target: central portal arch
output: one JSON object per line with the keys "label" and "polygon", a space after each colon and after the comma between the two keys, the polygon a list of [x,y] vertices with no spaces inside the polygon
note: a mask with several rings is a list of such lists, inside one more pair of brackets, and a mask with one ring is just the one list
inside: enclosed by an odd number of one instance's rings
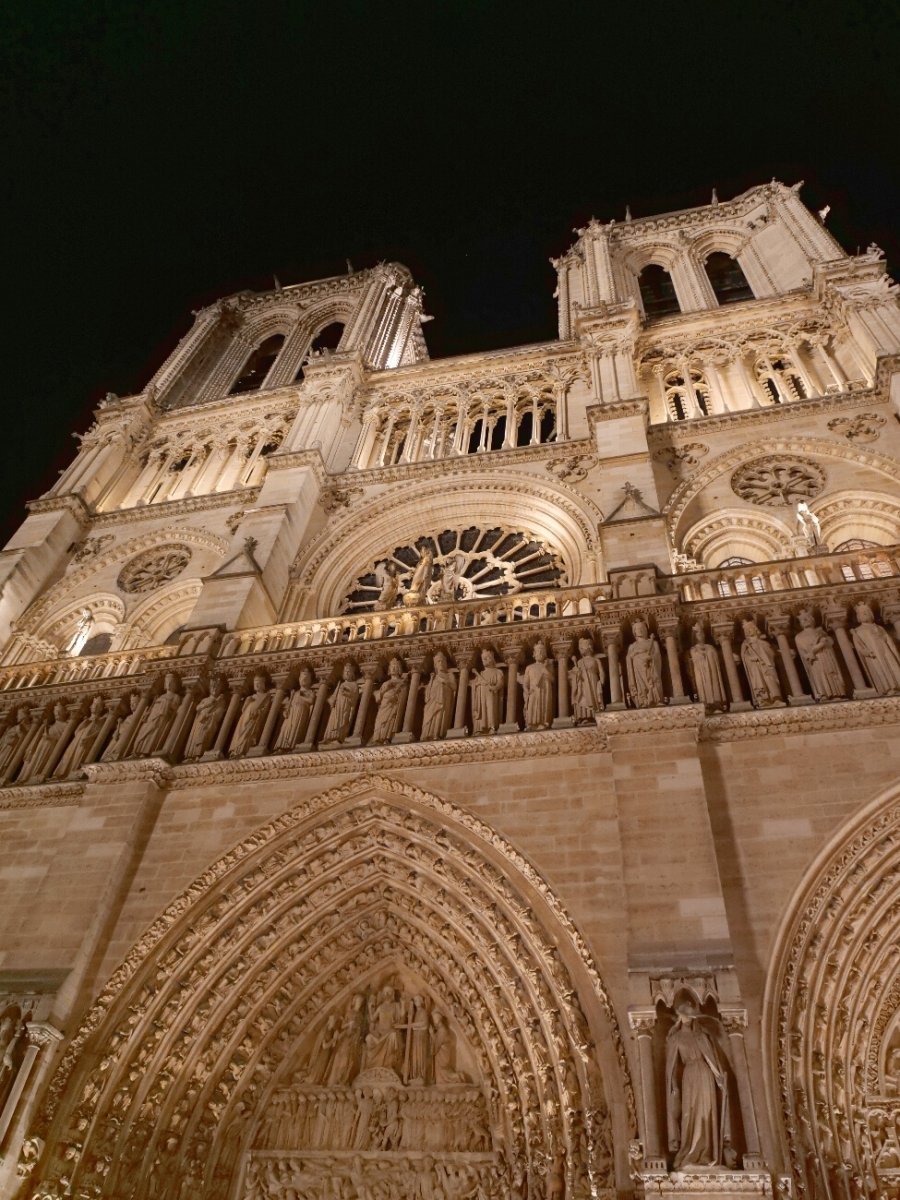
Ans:
{"label": "central portal arch", "polygon": [[496,1197],[613,1197],[635,1124],[633,1096],[616,1018],[584,942],[554,895],[529,862],[488,826],[437,797],[390,778],[363,777],[305,802],[247,838],[199,878],[148,931],[110,981],[70,1045],[51,1084],[37,1133],[48,1147],[34,1182],[79,1194],[135,1200],[337,1200]]}

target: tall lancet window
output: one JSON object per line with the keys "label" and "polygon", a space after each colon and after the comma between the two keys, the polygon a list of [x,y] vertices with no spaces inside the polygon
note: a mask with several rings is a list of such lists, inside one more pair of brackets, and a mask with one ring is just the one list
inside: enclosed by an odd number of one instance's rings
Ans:
{"label": "tall lancet window", "polygon": [[229,391],[230,396],[257,390],[261,388],[279,353],[285,340],[284,335],[274,334],[263,340],[250,354],[238,377]]}
{"label": "tall lancet window", "polygon": [[708,277],[719,305],[754,299],[754,294],[738,262],[725,252],[712,252],[707,259],[705,266]]}
{"label": "tall lancet window", "polygon": [[657,264],[650,264],[641,271],[638,282],[644,311],[649,320],[680,312],[680,308],[671,276],[665,268]]}

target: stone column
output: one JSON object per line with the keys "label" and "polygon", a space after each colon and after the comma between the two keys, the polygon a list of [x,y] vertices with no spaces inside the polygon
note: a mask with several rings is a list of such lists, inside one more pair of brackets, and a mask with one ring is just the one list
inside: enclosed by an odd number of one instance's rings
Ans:
{"label": "stone column", "polygon": [[727,623],[711,624],[711,630],[722,654],[731,701],[729,711],[748,711],[752,709],[752,704],[744,699],[740,678],[737,670],[736,657],[733,647],[733,623],[730,619]]}
{"label": "stone column", "polygon": [[84,760],[84,765],[96,762],[110,734],[120,712],[122,701],[120,696],[106,702],[107,715],[100,731],[92,743]]}
{"label": "stone column", "polygon": [[413,729],[422,673],[426,659],[424,655],[406,657],[410,672],[402,730],[397,732],[392,739],[393,743],[407,743],[415,740]]}
{"label": "stone column", "polygon": [[361,663],[361,670],[363,677],[363,682],[351,737],[347,738],[345,744],[349,746],[362,746],[366,722],[379,670],[378,664],[373,662]]}
{"label": "stone column", "polygon": [[677,621],[659,621],[658,625],[659,631],[664,639],[672,689],[672,695],[668,703],[677,706],[691,703],[691,698],[686,694],[684,686],[680,660],[677,634],[678,630]]}
{"label": "stone column", "polygon": [[796,653],[791,646],[787,636],[790,624],[790,618],[786,615],[779,615],[768,618],[768,629],[775,635],[783,665],[787,676],[789,687],[788,703],[792,706],[808,705],[814,702],[811,696],[804,692],[801,680],[796,667]]}
{"label": "stone column", "polygon": [[742,1165],[745,1170],[766,1170],[766,1165],[762,1155],[758,1126],[749,1073],[744,1032],[747,1025],[747,1018],[745,1010],[720,1010],[720,1017],[729,1038],[731,1057],[739,1095],[746,1147]]}
{"label": "stone column", "polygon": [[461,738],[467,736],[469,731],[465,723],[466,711],[466,702],[468,697],[469,681],[470,672],[474,661],[474,653],[470,651],[457,652],[455,657],[459,672],[453,727],[447,733],[447,739]]}
{"label": "stone column", "polygon": [[554,641],[551,645],[556,662],[557,684],[557,715],[552,723],[552,728],[568,728],[574,726],[574,719],[570,712],[570,704],[568,670],[568,661],[572,648],[572,640]]}
{"label": "stone column", "polygon": [[202,755],[200,761],[218,760],[224,758],[226,746],[243,701],[244,691],[244,680],[239,678],[232,678],[227,681],[232,693],[213,748]]}
{"label": "stone column", "polygon": [[259,742],[248,751],[248,757],[257,757],[267,755],[275,724],[281,711],[289,677],[289,672],[283,671],[272,675],[274,685],[274,691],[262,733]]}
{"label": "stone column", "polygon": [[199,679],[195,678],[184,681],[184,694],[179,708],[161,752],[161,756],[172,762],[179,760],[189,733],[194,709],[196,704],[198,694],[201,690]]}
{"label": "stone column", "polygon": [[854,699],[873,698],[877,695],[875,689],[868,687],[847,630],[847,613],[839,604],[833,604],[826,609],[824,615],[826,627],[834,634],[852,682]]}
{"label": "stone column", "polygon": [[295,747],[295,751],[313,751],[316,739],[323,715],[327,697],[329,682],[332,672],[332,668],[328,666],[315,668],[317,691],[312,711],[305,735],[304,742]]}
{"label": "stone column", "polygon": [[0,1144],[4,1140],[29,1079],[36,1060],[43,1046],[52,1046],[63,1039],[64,1035],[52,1025],[41,1022],[27,1022],[25,1028],[27,1043],[23,1058],[0,1116]]}
{"label": "stone column", "polygon": [[617,628],[603,628],[601,634],[604,648],[607,654],[610,691],[610,703],[607,707],[607,711],[625,710],[626,706],[624,702],[619,654],[621,634]]}
{"label": "stone column", "polygon": [[644,1153],[642,1166],[646,1170],[667,1171],[664,1150],[660,1143],[660,1137],[652,1041],[657,1019],[656,1009],[629,1010],[629,1023],[637,1041],[640,1076],[640,1122]]}
{"label": "stone column", "polygon": [[505,722],[498,728],[499,733],[513,733],[521,731],[516,717],[518,694],[518,666],[521,659],[521,653],[519,648],[504,648],[503,653],[504,660],[507,665],[507,675],[505,705]]}

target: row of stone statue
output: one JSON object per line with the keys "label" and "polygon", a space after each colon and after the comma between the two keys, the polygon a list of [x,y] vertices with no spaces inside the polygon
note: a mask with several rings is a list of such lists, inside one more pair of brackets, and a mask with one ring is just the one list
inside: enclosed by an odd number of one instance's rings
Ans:
{"label": "row of stone statue", "polygon": [[[506,1167],[496,1163],[461,1161],[424,1155],[399,1156],[393,1159],[363,1156],[317,1156],[310,1158],[294,1155],[269,1156],[256,1153],[251,1156],[245,1178],[243,1200],[358,1200],[495,1200],[524,1195],[522,1190],[512,1191]],[[548,1190],[547,1195],[562,1195]]]}
{"label": "row of stone statue", "polygon": [[69,777],[87,763],[153,756],[189,761],[261,755],[344,745],[380,744],[519,731],[538,730],[591,722],[605,708],[647,708],[696,700],[712,710],[774,707],[854,697],[900,694],[900,651],[890,632],[875,621],[872,608],[865,602],[855,605],[857,624],[849,630],[845,616],[830,619],[827,632],[810,609],[800,610],[792,647],[787,616],[769,620],[774,642],[751,617],[742,622],[743,641],[735,648],[732,622],[714,628],[714,645],[700,622],[694,626],[691,648],[682,656],[674,626],[663,634],[664,650],[646,620],[634,619],[623,663],[618,630],[604,634],[602,651],[588,635],[580,637],[575,655],[569,638],[552,644],[552,658],[544,641],[536,641],[524,667],[520,648],[504,651],[502,666],[492,648],[481,649],[476,667],[473,653],[458,653],[455,667],[442,650],[433,653],[431,673],[423,680],[424,659],[411,660],[408,671],[398,656],[391,659],[383,679],[378,663],[345,661],[337,684],[330,686],[330,670],[302,667],[292,688],[257,673],[246,695],[243,680],[213,677],[204,696],[198,684],[182,689],[177,673],[166,673],[160,693],[133,691],[127,701],[95,697],[88,708],[58,699],[48,714],[18,706],[0,737],[0,783],[27,783]]}

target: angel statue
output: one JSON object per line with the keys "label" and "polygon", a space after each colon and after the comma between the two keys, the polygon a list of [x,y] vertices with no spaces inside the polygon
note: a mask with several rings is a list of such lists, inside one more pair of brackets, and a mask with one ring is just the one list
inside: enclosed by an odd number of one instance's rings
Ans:
{"label": "angel statue", "polygon": [[399,591],[399,581],[396,567],[390,561],[386,560],[375,565],[374,574],[380,589],[379,595],[374,605],[374,611],[385,611],[394,607]]}

